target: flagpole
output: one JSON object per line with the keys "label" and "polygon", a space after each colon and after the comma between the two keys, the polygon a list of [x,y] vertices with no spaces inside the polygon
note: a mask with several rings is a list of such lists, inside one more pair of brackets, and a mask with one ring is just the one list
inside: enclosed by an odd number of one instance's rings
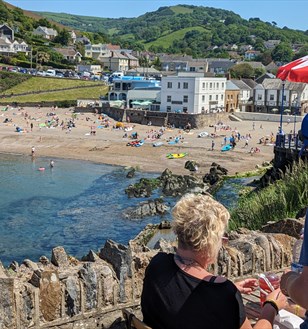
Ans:
{"label": "flagpole", "polygon": [[285,84],[285,80],[282,80],[282,93],[281,102],[280,119],[280,127],[279,132],[281,136],[282,134],[282,125],[283,119],[284,103],[284,98]]}

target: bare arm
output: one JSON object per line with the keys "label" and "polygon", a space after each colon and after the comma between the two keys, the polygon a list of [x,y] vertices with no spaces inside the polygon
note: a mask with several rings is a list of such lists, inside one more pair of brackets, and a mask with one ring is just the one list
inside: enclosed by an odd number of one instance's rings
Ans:
{"label": "bare arm", "polygon": [[281,279],[281,289],[283,293],[291,298],[295,302],[304,308],[308,310],[308,266],[304,266],[302,274],[299,274],[295,272],[288,272],[283,275]]}

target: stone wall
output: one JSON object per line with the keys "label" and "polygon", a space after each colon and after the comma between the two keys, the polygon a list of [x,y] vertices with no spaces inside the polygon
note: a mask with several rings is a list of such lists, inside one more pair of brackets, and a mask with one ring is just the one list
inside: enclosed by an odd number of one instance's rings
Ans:
{"label": "stone wall", "polygon": [[[120,310],[124,307],[138,308],[140,300],[144,271],[149,261],[158,250],[150,250],[143,244],[158,231],[158,225],[148,225],[146,229],[126,246],[108,240],[98,254],[92,251],[81,260],[68,256],[62,247],[53,248],[50,261],[42,255],[38,264],[26,259],[20,266],[16,263],[12,263],[9,269],[0,268],[0,329],[49,328],[65,329],[82,328],[125,328]],[[221,249],[218,261],[212,269],[215,274],[222,274],[232,279],[250,276],[260,272],[273,271],[279,271],[290,266],[292,245],[296,239],[292,236],[280,233],[263,233],[252,231],[244,230],[240,232],[233,232],[230,236],[228,245]],[[159,250],[169,251],[174,250],[172,244],[161,241],[156,245]],[[298,233],[303,224],[295,220],[293,225]]]}
{"label": "stone wall", "polygon": [[194,114],[174,113],[170,113],[154,111],[127,109],[111,108],[107,106],[98,109],[100,112],[107,115],[115,120],[125,122],[128,116],[130,123],[135,123],[140,124],[147,125],[151,122],[151,125],[160,127],[163,126],[167,126],[167,124],[173,125],[177,128],[184,128],[187,124],[189,122],[192,128],[202,128],[207,127],[215,124],[219,121],[225,122],[228,117],[228,113],[219,113],[211,114],[207,113],[203,114]]}

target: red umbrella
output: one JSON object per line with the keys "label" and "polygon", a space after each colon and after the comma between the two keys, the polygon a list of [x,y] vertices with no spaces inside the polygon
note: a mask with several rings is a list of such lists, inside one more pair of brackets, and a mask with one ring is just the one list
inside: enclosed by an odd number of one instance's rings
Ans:
{"label": "red umbrella", "polygon": [[308,83],[308,55],[303,57],[284,65],[279,68],[276,77],[281,79],[282,80],[287,80],[293,82],[301,82]]}

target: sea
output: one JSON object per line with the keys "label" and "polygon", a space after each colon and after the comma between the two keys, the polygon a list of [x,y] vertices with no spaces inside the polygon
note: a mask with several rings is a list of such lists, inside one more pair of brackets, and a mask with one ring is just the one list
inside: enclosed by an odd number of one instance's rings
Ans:
{"label": "sea", "polygon": [[[125,193],[125,188],[143,177],[150,178],[158,177],[161,173],[153,173],[137,172],[134,178],[130,179],[126,177],[127,171],[125,167],[106,165],[83,161],[64,159],[53,159],[54,167],[50,168],[50,158],[32,158],[32,156],[0,154],[0,260],[6,267],[13,261],[22,262],[25,258],[37,262],[42,254],[50,258],[52,249],[57,246],[63,246],[68,254],[80,258],[91,250],[97,251],[104,246],[107,239],[126,244],[138,234],[149,223],[158,223],[162,221],[171,219],[170,212],[162,216],[153,216],[140,219],[128,219],[125,215],[125,211],[129,208],[133,208],[146,199],[140,198],[129,198]],[[234,189],[233,183],[224,186],[219,192],[217,199],[229,207],[236,202],[237,193],[233,193]],[[171,208],[178,199],[165,197],[165,201]],[[153,198],[161,196],[159,189],[153,194]]]}

